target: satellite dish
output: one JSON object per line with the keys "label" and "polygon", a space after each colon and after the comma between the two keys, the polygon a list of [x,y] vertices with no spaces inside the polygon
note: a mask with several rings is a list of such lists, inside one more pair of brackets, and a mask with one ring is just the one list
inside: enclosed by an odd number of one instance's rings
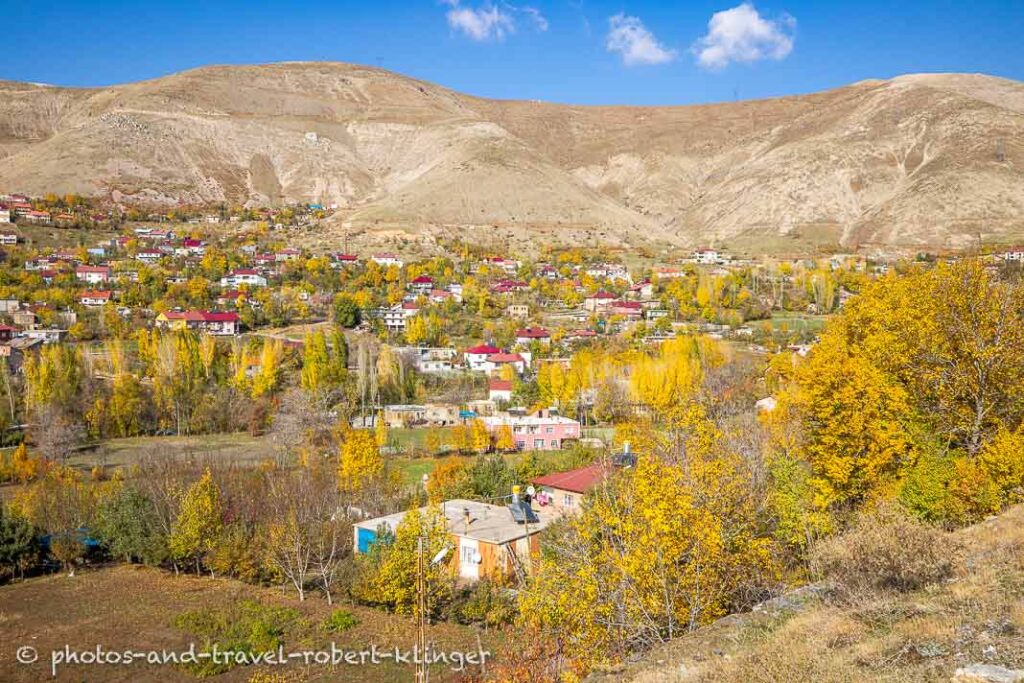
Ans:
{"label": "satellite dish", "polygon": [[482,562],[482,557],[480,553],[479,552],[475,552],[473,558],[473,559],[474,564],[481,564]]}
{"label": "satellite dish", "polygon": [[534,486],[531,485],[527,487],[526,491],[528,495],[532,497],[535,493],[536,491]]}
{"label": "satellite dish", "polygon": [[431,561],[431,565],[436,565],[440,563],[447,555],[450,549],[447,547],[445,547],[434,556]]}

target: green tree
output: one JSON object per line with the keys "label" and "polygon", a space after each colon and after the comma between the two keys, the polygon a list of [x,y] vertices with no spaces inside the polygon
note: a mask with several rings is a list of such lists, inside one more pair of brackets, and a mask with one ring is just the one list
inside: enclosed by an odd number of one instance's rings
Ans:
{"label": "green tree", "polygon": [[133,487],[127,486],[121,488],[101,504],[98,515],[96,534],[114,557],[123,557],[126,562],[141,562],[145,564],[158,564],[168,557],[167,539],[161,530],[155,507],[149,499]]}
{"label": "green tree", "polygon": [[38,554],[38,547],[35,531],[29,521],[23,517],[12,512],[8,506],[0,503],[0,579],[13,577],[21,572],[34,561]]}
{"label": "green tree", "polygon": [[360,323],[361,317],[361,311],[356,301],[350,295],[341,294],[335,299],[334,308],[334,319],[335,323],[345,328],[354,328]]}

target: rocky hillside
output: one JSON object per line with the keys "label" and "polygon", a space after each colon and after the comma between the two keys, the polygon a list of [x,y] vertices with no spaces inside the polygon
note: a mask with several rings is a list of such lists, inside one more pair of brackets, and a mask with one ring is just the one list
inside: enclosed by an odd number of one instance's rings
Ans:
{"label": "rocky hillside", "polygon": [[153,80],[99,89],[76,89],[0,81],[0,188],[31,193],[71,192],[171,202],[320,201],[340,206],[334,228],[350,230],[483,231],[627,242],[655,239],[686,245],[706,242],[742,248],[833,244],[951,247],[1024,238],[1024,84],[980,75],[912,75],[799,97],[687,107],[589,107],[475,98],[378,69],[335,63],[285,63],[261,66],[207,67]]}

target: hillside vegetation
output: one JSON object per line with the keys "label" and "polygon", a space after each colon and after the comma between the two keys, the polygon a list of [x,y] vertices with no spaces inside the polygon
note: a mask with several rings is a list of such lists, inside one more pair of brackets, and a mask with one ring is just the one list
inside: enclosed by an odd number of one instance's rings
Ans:
{"label": "hillside vegetation", "polygon": [[[966,672],[980,670],[979,664],[1016,671],[1024,667],[1024,508],[1019,505],[994,518],[954,533],[943,533],[938,540],[956,566],[937,580],[904,592],[888,587],[850,585],[832,575],[814,591],[802,590],[787,598],[772,601],[753,613],[731,616],[651,652],[642,662],[592,677],[596,681],[629,681],[633,683],[814,681],[827,683],[871,681],[911,682],[952,680],[979,681],[999,679],[970,678]],[[845,563],[848,567],[868,558],[849,555]],[[902,558],[910,565],[913,561],[913,547]]]}

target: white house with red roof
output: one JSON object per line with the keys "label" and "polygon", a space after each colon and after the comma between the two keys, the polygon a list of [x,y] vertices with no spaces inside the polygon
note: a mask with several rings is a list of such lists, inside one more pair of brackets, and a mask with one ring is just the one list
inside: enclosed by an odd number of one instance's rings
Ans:
{"label": "white house with red roof", "polygon": [[584,309],[588,311],[595,312],[607,308],[616,300],[616,296],[609,292],[601,290],[589,296],[584,299]]}
{"label": "white house with red roof", "polygon": [[550,334],[546,329],[539,327],[528,327],[516,330],[516,343],[521,344],[528,344],[535,341],[545,344],[549,343],[551,338]]}
{"label": "white house with red roof", "polygon": [[630,296],[641,299],[648,299],[652,297],[654,293],[654,287],[652,283],[649,279],[646,279],[633,285],[630,289]]}
{"label": "white house with red roof", "polygon": [[510,366],[518,376],[523,374],[529,364],[528,357],[520,353],[508,353],[501,352],[488,355],[480,368],[488,375],[499,374],[505,367]]}
{"label": "white house with red roof", "polygon": [[489,344],[482,344],[470,348],[465,351],[463,355],[464,362],[467,368],[472,371],[482,371],[489,355],[500,353],[501,349]]}
{"label": "white house with red roof", "polygon": [[512,393],[514,385],[514,381],[495,378],[491,378],[488,385],[489,393],[488,398],[492,401],[499,401],[510,402],[512,399]]}
{"label": "white house with red roof", "polygon": [[349,265],[353,265],[357,264],[359,260],[357,255],[341,253],[335,253],[330,255],[331,261],[331,267],[337,269]]}
{"label": "white house with red roof", "polygon": [[404,331],[408,319],[418,314],[420,309],[418,305],[414,302],[404,302],[387,309],[382,309],[378,312],[378,316],[383,322],[385,326],[389,331],[400,332]]}
{"label": "white house with red roof", "polygon": [[87,290],[82,292],[79,300],[82,305],[89,307],[103,306],[112,300],[113,294],[112,290]]}
{"label": "white house with red roof", "polygon": [[111,279],[112,272],[109,266],[78,265],[75,270],[76,279],[91,284],[98,284],[106,282]]}
{"label": "white house with red roof", "polygon": [[201,255],[205,254],[206,246],[204,242],[198,239],[187,238],[182,241],[181,251],[186,255]]}
{"label": "white house with red roof", "polygon": [[243,285],[251,287],[266,287],[268,283],[267,278],[258,271],[254,269],[244,268],[237,268],[232,270],[229,274],[221,278],[220,282],[220,286],[225,289],[236,289]]}
{"label": "white house with red roof", "polygon": [[235,312],[216,312],[192,310],[190,311],[167,311],[160,314],[156,319],[156,326],[168,329],[188,329],[218,336],[237,335],[240,329],[240,318]]}
{"label": "white house with red roof", "polygon": [[424,295],[428,294],[434,289],[434,279],[431,277],[422,275],[413,279],[407,284],[407,288],[411,291],[417,294]]}
{"label": "white house with red roof", "polygon": [[643,306],[641,302],[637,301],[628,301],[616,300],[607,308],[609,315],[621,316],[631,320],[639,320],[643,315]]}
{"label": "white house with red roof", "polygon": [[453,300],[453,295],[450,291],[439,289],[433,289],[429,294],[429,301],[436,304],[443,303],[449,300]]}
{"label": "white house with red roof", "polygon": [[530,482],[539,490],[535,497],[539,506],[548,507],[560,513],[574,513],[579,511],[585,494],[605,479],[609,469],[604,463],[595,463],[583,467],[561,472],[557,472],[534,478]]}
{"label": "white house with red roof", "polygon": [[27,221],[34,223],[49,223],[51,219],[51,215],[49,211],[31,210],[24,214],[24,216]]}

